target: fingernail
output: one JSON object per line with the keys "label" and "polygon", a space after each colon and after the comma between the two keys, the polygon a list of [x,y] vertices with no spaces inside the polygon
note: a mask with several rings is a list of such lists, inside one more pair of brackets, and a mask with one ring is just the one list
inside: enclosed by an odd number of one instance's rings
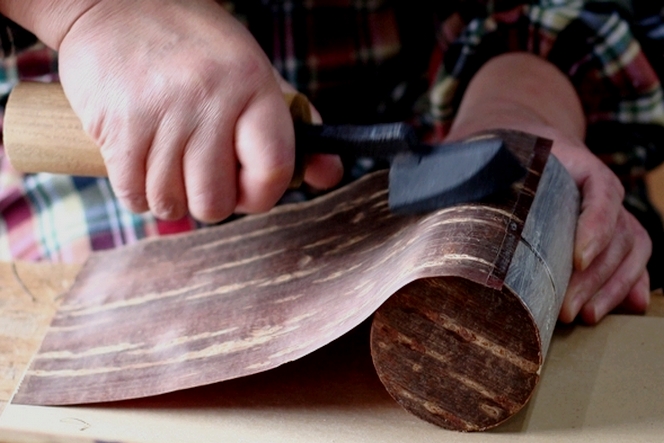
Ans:
{"label": "fingernail", "polygon": [[602,312],[605,311],[596,305],[592,305],[592,318],[588,319],[587,318],[587,323],[594,324],[598,322],[598,321],[606,315],[606,312]]}
{"label": "fingernail", "polygon": [[163,220],[172,220],[181,218],[183,213],[182,206],[178,202],[174,201],[168,201],[154,208],[153,212],[156,217]]}
{"label": "fingernail", "polygon": [[610,301],[605,299],[605,297],[602,297],[602,294],[598,292],[590,303],[591,305],[592,318],[587,320],[588,323],[593,324],[597,323],[609,313],[610,309]]}
{"label": "fingernail", "polygon": [[576,297],[572,295],[567,303],[564,303],[561,312],[561,320],[568,323],[573,321],[577,315],[579,310],[579,302]]}
{"label": "fingernail", "polygon": [[595,257],[596,253],[591,243],[582,248],[581,259],[579,264],[580,266],[579,270],[583,271],[583,270],[587,269],[590,264]]}

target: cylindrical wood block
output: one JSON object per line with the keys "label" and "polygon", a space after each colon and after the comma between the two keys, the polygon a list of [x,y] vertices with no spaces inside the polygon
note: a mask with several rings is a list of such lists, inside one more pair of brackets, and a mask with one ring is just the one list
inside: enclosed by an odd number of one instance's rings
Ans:
{"label": "cylindrical wood block", "polygon": [[[419,417],[446,428],[464,431],[480,431],[496,426],[515,414],[527,403],[536,386],[572,269],[572,251],[578,203],[578,192],[571,178],[555,158],[550,157],[502,286],[498,288],[488,286],[475,277],[454,276],[419,279],[402,288],[376,312],[372,328],[372,354],[379,377],[390,393],[402,406]],[[497,227],[492,234],[477,228],[471,241],[476,243],[478,250],[500,240],[501,232]],[[467,251],[456,259],[471,268],[475,265],[477,254]]]}

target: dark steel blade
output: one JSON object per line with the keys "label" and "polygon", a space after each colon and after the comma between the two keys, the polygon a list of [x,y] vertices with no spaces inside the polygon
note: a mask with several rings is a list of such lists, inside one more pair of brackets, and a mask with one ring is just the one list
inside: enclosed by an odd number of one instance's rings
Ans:
{"label": "dark steel blade", "polygon": [[477,201],[491,194],[508,188],[525,175],[525,168],[503,143],[500,138],[492,137],[463,142],[441,144],[433,146],[419,143],[412,127],[405,123],[393,123],[362,126],[344,125],[312,125],[295,122],[296,149],[300,158],[303,154],[326,153],[356,157],[368,157],[390,161],[389,192],[389,202],[391,210],[398,213],[412,213],[425,212],[464,202]]}
{"label": "dark steel blade", "polygon": [[389,174],[389,206],[394,213],[419,213],[431,211],[460,203],[478,201],[496,192],[505,190],[525,175],[526,169],[499,138],[484,138],[478,140],[440,145],[429,154],[405,153],[397,155],[392,162]]}

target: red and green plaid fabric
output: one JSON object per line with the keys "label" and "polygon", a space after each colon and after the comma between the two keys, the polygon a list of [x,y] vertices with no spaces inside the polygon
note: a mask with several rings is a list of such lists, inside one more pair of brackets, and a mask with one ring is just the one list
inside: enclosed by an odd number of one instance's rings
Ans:
{"label": "red and green plaid fabric", "polygon": [[[485,61],[498,54],[513,51],[528,51],[550,60],[568,75],[582,99],[589,123],[590,145],[627,180],[637,183],[644,170],[659,163],[664,155],[664,106],[660,78],[664,78],[664,15],[662,2],[647,0],[542,0],[531,2],[512,0],[452,0],[436,2],[391,0],[240,0],[222,2],[251,30],[282,76],[311,98],[327,122],[365,123],[392,120],[411,120],[423,131],[443,139],[469,80]],[[202,226],[189,219],[173,222],[158,221],[148,214],[133,215],[116,202],[107,180],[44,174],[21,175],[14,171],[0,151],[0,259],[80,261],[92,250],[112,248],[146,237],[196,229]],[[0,64],[0,94],[4,99],[15,83],[22,79],[57,80],[57,56],[5,19],[0,22],[0,41],[6,53]],[[370,170],[371,163],[361,162],[348,168],[352,177]],[[606,141],[602,134],[622,133],[622,138]],[[286,197],[290,200],[308,197],[302,190]]]}

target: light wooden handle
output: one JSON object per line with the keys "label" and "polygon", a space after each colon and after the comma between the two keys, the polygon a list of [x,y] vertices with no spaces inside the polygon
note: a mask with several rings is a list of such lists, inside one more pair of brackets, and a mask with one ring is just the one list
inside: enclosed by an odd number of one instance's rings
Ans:
{"label": "light wooden handle", "polygon": [[4,127],[4,142],[6,152],[13,167],[19,171],[28,173],[47,172],[87,176],[106,176],[106,168],[98,147],[84,131],[81,122],[72,109],[60,85],[56,83],[51,84],[27,82],[18,84],[11,93],[5,110]]}
{"label": "light wooden handle", "polygon": [[[27,173],[46,172],[85,176],[107,176],[106,168],[98,147],[84,131],[81,122],[72,109],[59,83],[45,83],[25,82],[17,85],[10,94],[5,113],[4,124],[4,142],[6,152],[13,167],[19,171]],[[310,122],[311,118],[308,100],[301,93],[283,95],[295,120]],[[303,162],[299,160],[293,180],[294,184],[301,180],[303,173]]]}

